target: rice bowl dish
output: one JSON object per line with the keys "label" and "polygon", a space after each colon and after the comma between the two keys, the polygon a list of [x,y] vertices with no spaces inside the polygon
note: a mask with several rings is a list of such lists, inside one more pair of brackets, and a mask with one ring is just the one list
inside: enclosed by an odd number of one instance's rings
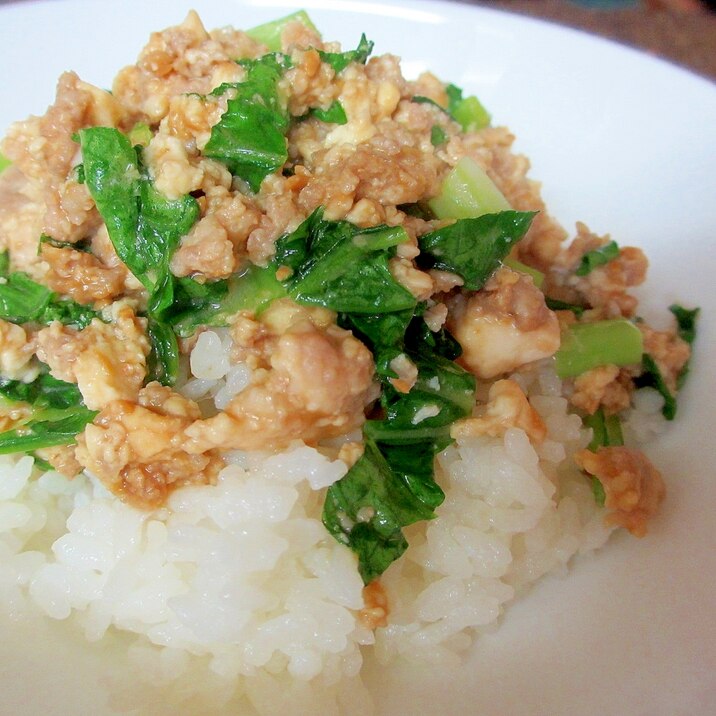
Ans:
{"label": "rice bowl dish", "polygon": [[[504,605],[535,579],[566,564],[573,555],[602,545],[616,522],[640,534],[646,525],[630,511],[611,504],[611,525],[595,497],[593,483],[579,467],[590,468],[587,455],[579,466],[572,461],[594,438],[575,409],[588,412],[595,393],[590,384],[574,390],[574,376],[556,374],[552,357],[558,347],[548,341],[543,355],[522,354],[515,365],[489,364],[468,337],[480,312],[458,288],[474,278],[438,267],[412,263],[421,237],[438,234],[454,217],[412,216],[397,207],[434,199],[448,174],[468,153],[509,169],[491,179],[512,209],[539,210],[531,237],[515,239],[517,268],[493,267],[483,285],[487,293],[517,285],[533,292],[535,279],[523,266],[544,274],[556,300],[566,305],[578,292],[582,310],[596,310],[615,300],[599,320],[613,320],[616,304],[620,317],[634,315],[635,307],[621,290],[599,306],[595,290],[585,302],[585,285],[573,282],[575,263],[561,274],[570,274],[570,285],[550,268],[541,247],[564,240],[542,206],[535,186],[523,177],[527,166],[509,152],[509,133],[488,125],[467,131],[440,106],[442,83],[431,100],[431,79],[405,87],[380,121],[390,122],[401,103],[406,127],[422,127],[424,154],[438,156],[443,144],[473,141],[470,150],[455,154],[428,179],[407,171],[416,184],[388,203],[369,194],[330,205],[332,182],[325,181],[319,203],[328,213],[313,220],[327,224],[345,221],[365,229],[376,225],[373,215],[389,206],[393,225],[409,227],[397,242],[390,276],[422,304],[437,334],[447,322],[462,344],[464,373],[477,375],[476,406],[449,423],[452,444],[437,451],[435,480],[445,495],[432,520],[403,525],[409,547],[387,566],[371,564],[359,551],[345,548],[356,523],[370,523],[374,515],[367,511],[332,521],[325,516],[326,490],[344,479],[360,460],[361,427],[365,410],[373,421],[385,420],[371,408],[379,398],[372,373],[363,366],[348,381],[355,394],[342,396],[340,384],[332,385],[327,401],[340,396],[341,410],[328,410],[323,432],[314,432],[314,418],[285,440],[286,424],[279,425],[281,438],[267,436],[269,425],[263,423],[252,438],[203,445],[187,455],[200,456],[179,479],[137,487],[131,471],[112,473],[92,449],[111,431],[120,406],[112,413],[79,374],[61,376],[61,368],[51,365],[65,343],[46,343],[43,356],[55,379],[78,385],[85,405],[97,430],[79,438],[81,467],[93,474],[75,474],[70,481],[57,472],[68,455],[38,453],[39,460],[58,461],[57,469],[40,474],[34,457],[6,458],[7,478],[3,485],[6,536],[4,563],[16,576],[10,604],[26,593],[47,615],[60,620],[72,615],[90,640],[101,639],[109,627],[142,635],[133,650],[149,678],[176,680],[202,658],[211,677],[204,686],[216,696],[218,682],[227,700],[245,695],[259,713],[275,713],[286,699],[298,713],[317,708],[326,714],[364,703],[359,680],[362,647],[369,646],[387,663],[396,658],[444,663],[467,649],[475,633],[498,619]],[[316,308],[304,309],[296,298],[304,288],[289,288],[289,297],[277,295],[268,306],[238,309],[224,325],[201,324],[201,330],[179,338],[180,354],[174,388],[144,383],[149,345],[137,326],[147,312],[146,294],[155,291],[125,271],[118,296],[140,297],[135,305],[99,308],[109,312],[81,327],[52,320],[40,341],[77,336],[86,330],[106,331],[101,325],[127,326],[110,353],[132,350],[142,368],[111,387],[121,391],[134,379],[134,395],[114,394],[108,402],[125,401],[172,420],[166,447],[175,451],[175,434],[194,426],[179,442],[206,440],[229,405],[252,386],[272,386],[253,375],[259,371],[281,370],[276,345],[287,351],[296,346],[284,338],[302,321],[301,334],[327,332],[345,355],[364,355],[352,336],[360,331],[354,322],[350,330]],[[248,260],[264,268],[272,258],[266,246],[297,232],[317,205],[311,179],[326,174],[317,161],[308,175],[294,169],[316,151],[310,143],[326,142],[326,125],[337,124],[330,132],[336,146],[358,146],[372,138],[356,140],[354,133],[367,128],[350,126],[361,107],[352,107],[344,92],[347,81],[360,79],[363,63],[352,58],[350,66],[334,72],[327,85],[337,94],[321,98],[320,111],[329,111],[336,96],[347,114],[345,124],[314,117],[302,120],[288,146],[293,169],[279,178],[305,192],[302,214],[261,209],[275,224],[262,233],[260,215],[245,236],[229,239],[228,264],[215,273],[190,253],[200,241],[182,241],[171,269],[173,277],[225,282]],[[222,179],[212,186],[201,184],[224,160],[208,158],[199,180],[173,165],[175,144],[158,128],[168,115],[160,103],[133,110],[127,134],[142,124],[150,129],[145,145],[150,175],[164,196],[208,195],[218,187],[249,197],[267,190]],[[626,384],[644,375],[640,350],[634,375],[614,370],[604,385],[619,381],[628,402],[618,408],[628,441],[643,439],[663,428],[664,395],[652,389],[634,392]],[[407,396],[419,378],[412,374],[415,361],[389,361],[383,384]],[[86,240],[96,226],[65,237],[56,228],[43,245],[44,259],[80,253],[66,244]],[[241,85],[247,77],[229,76],[193,87],[181,86],[181,103],[206,105],[208,94],[223,82]],[[557,311],[541,312],[536,324],[558,335],[573,323],[574,310],[561,306]],[[33,131],[20,124],[3,147],[15,166],[3,178],[10,183],[24,160],[16,146]],[[681,362],[672,367],[672,388],[690,354],[673,327],[663,339],[681,350]],[[582,228],[579,258],[610,243]],[[440,408],[427,401],[409,421],[416,426],[439,417]],[[177,34],[212,42],[192,15]],[[92,132],[81,138],[84,172],[92,165]],[[14,269],[32,274],[35,258],[19,263],[20,248],[10,249]],[[31,385],[40,372],[31,375],[18,373],[5,378]],[[79,296],[69,284],[49,286],[64,296]],[[36,352],[30,352],[21,369],[37,370]],[[270,362],[253,339],[263,330]],[[345,535],[344,544],[330,536],[323,520]],[[54,263],[54,280],[73,280]],[[107,297],[83,297],[79,305],[97,304]],[[293,377],[297,366],[316,364],[287,359]],[[645,509],[649,516],[661,497],[653,495]],[[89,213],[104,203],[97,189]],[[591,414],[608,403],[604,390]],[[341,365],[331,373],[343,377],[351,369]],[[205,225],[217,222],[200,206]],[[74,173],[68,191],[83,186]],[[381,59],[364,66],[381,73]],[[102,269],[123,269],[110,258]],[[308,46],[315,48],[323,41],[311,34]],[[72,156],[63,182],[78,164]],[[263,55],[241,35],[255,58]],[[620,401],[624,395],[614,386],[609,395]],[[340,49],[332,46],[320,51],[338,56]],[[190,181],[180,193],[173,183]],[[395,181],[377,192],[396,189]],[[211,420],[211,430],[196,432]],[[247,201],[242,215],[255,208]],[[586,274],[599,277],[599,266]],[[290,115],[304,116],[303,106]],[[278,277],[284,263],[272,269]],[[341,306],[334,313],[351,314]],[[424,240],[419,251],[429,254]],[[618,265],[614,256],[604,264]]]}

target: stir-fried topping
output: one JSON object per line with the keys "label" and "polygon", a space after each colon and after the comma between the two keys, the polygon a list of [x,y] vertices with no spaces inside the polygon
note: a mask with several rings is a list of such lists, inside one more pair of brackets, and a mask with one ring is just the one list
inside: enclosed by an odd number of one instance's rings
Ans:
{"label": "stir-fried topping", "polygon": [[[577,456],[613,521],[640,535],[664,494],[659,474],[637,450],[623,448],[618,413],[628,408],[636,389],[652,385],[664,398],[664,416],[674,418],[677,393],[687,373],[698,311],[672,307],[678,327],[658,332],[637,318],[637,300],[628,290],[645,280],[644,253],[578,227],[573,243],[545,210],[506,129],[496,128],[479,100],[427,73],[411,81],[404,78],[395,56],[372,56],[373,43],[362,35],[354,51],[324,41],[304,11],[245,33],[228,29],[209,34],[193,12],[181,26],[154,34],[136,64],[121,71],[110,94],[65,74],[48,114],[14,125],[2,146],[0,193],[0,389],[2,400],[0,452],[31,452],[69,475],[86,468],[121,498],[146,509],[161,505],[176,486],[212,482],[228,450],[273,450],[301,439],[347,460],[349,471],[326,490],[323,519],[328,532],[355,552],[366,585],[378,578],[408,547],[403,528],[434,516],[445,495],[434,477],[433,459],[458,436],[500,435],[516,426],[541,445],[548,430],[511,373],[551,359],[573,405],[595,431],[591,448]],[[190,398],[193,371],[225,381],[210,397]],[[370,619],[385,620],[380,599]],[[210,348],[224,351],[214,359],[200,355]]]}

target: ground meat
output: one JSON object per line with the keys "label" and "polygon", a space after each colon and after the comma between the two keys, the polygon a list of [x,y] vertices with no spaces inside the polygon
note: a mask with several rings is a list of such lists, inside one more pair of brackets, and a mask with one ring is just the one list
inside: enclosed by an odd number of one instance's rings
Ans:
{"label": "ground meat", "polygon": [[40,192],[16,167],[10,166],[0,176],[0,250],[7,250],[10,256],[13,269],[25,271],[34,278],[40,278],[44,273],[46,268],[38,257],[38,239],[42,232],[44,209]]}
{"label": "ground meat", "polygon": [[358,615],[358,619],[363,626],[371,630],[388,626],[389,604],[387,595],[379,580],[375,580],[363,588],[363,592],[364,608],[359,611]]}
{"label": "ground meat", "polygon": [[183,430],[200,416],[200,412],[196,404],[168,388],[152,382],[139,392],[136,402],[125,400],[110,401],[79,438],[75,454],[79,462],[97,476],[110,491],[136,506],[143,508],[153,508],[163,503],[172,490],[187,484],[205,484],[214,480],[223,463],[212,450],[204,454],[189,454],[183,448],[187,440]]}
{"label": "ground meat", "polygon": [[324,45],[319,33],[312,29],[302,22],[298,21],[293,21],[286,24],[281,33],[281,45],[282,51],[288,53],[297,48],[309,48],[324,49]]}
{"label": "ground meat", "polygon": [[383,135],[374,138],[342,157],[332,152],[314,171],[314,175],[300,195],[300,204],[308,212],[320,205],[326,206],[326,216],[335,219],[344,217],[357,201],[366,198],[383,205],[396,205],[413,203],[436,194],[438,190],[438,161],[432,153],[428,154],[414,147],[402,145],[394,140]]}
{"label": "ground meat", "polygon": [[585,305],[599,310],[600,317],[605,318],[624,316],[629,317],[633,316],[637,305],[637,299],[628,292],[630,288],[640,285],[645,279],[648,266],[648,260],[640,249],[632,247],[622,247],[617,257],[607,263],[592,270],[585,276],[577,276],[575,272],[579,265],[584,254],[604,246],[609,242],[609,237],[593,234],[583,223],[577,223],[577,235],[573,242],[553,257],[553,264],[546,269],[544,292],[554,298],[578,305]]}
{"label": "ground meat", "polygon": [[[32,117],[11,127],[1,149],[37,188],[37,196],[44,205],[40,232],[62,242],[75,242],[85,237],[100,224],[100,220],[86,187],[78,183],[73,174],[73,168],[80,160],[79,145],[73,138],[78,130],[90,126],[121,126],[125,118],[124,110],[111,94],[83,82],[73,73],[62,74],[58,83],[56,100],[43,117]],[[39,233],[33,236],[35,248]]]}
{"label": "ground meat", "polygon": [[343,125],[327,127],[322,122],[303,122],[289,134],[289,153],[291,157],[300,157],[310,177],[299,197],[299,205],[306,214],[318,206],[325,206],[327,219],[340,219],[348,215],[359,201],[370,200],[373,212],[380,214],[397,205],[416,202],[434,195],[439,190],[439,177],[446,164],[436,156],[430,140],[430,132],[434,119],[420,124],[406,120],[406,115],[412,111],[426,117],[432,116],[432,112],[417,104],[413,110],[405,109],[406,103],[400,103],[407,85],[400,75],[396,59],[387,56],[370,60],[367,67],[352,65],[341,73],[338,98],[345,111],[348,121]]}
{"label": "ground meat", "polygon": [[184,195],[197,190],[201,185],[203,177],[202,169],[192,162],[183,143],[178,138],[162,133],[157,133],[144,151],[143,158],[146,164],[150,168],[154,181],[156,189],[170,199],[178,199]]}
{"label": "ground meat", "polygon": [[575,455],[575,460],[579,466],[590,474],[596,476],[603,486],[606,496],[605,507],[610,511],[606,519],[608,523],[624,527],[637,537],[646,535],[648,522],[656,513],[665,495],[665,486],[659,472],[642,452],[624,447],[600,447],[596,453],[588,450],[582,450]]}
{"label": "ground meat", "polygon": [[396,373],[397,377],[389,379],[394,388],[399,392],[404,393],[408,393],[414,386],[418,378],[418,368],[405,353],[401,353],[390,361],[389,366],[392,371]]}
{"label": "ground meat", "polygon": [[34,379],[38,373],[38,366],[32,361],[36,348],[35,340],[27,334],[23,327],[8,322],[0,318],[0,374],[6,378],[28,382]]}
{"label": "ground meat", "polygon": [[65,445],[38,449],[34,452],[38,457],[48,462],[52,467],[55,470],[66,477],[72,478],[78,475],[82,470],[82,466],[75,457],[75,446]]}
{"label": "ground meat", "polygon": [[608,414],[616,413],[629,407],[634,387],[632,376],[627,372],[614,365],[603,365],[588,371],[577,377],[574,382],[574,389],[569,401],[576,407],[589,414],[593,414],[601,405]]}
{"label": "ground meat", "polygon": [[389,260],[389,266],[391,274],[396,281],[401,284],[419,301],[425,301],[431,297],[435,289],[433,280],[430,274],[416,268],[411,261],[397,257],[395,257]]}
{"label": "ground meat", "polygon": [[149,352],[149,343],[146,336],[146,319],[137,318],[129,305],[117,303],[112,306],[111,322],[107,323],[95,318],[84,330],[79,331],[56,322],[37,332],[38,358],[50,367],[51,374],[61,380],[77,383],[87,407],[94,410],[102,409],[109,402],[119,400],[135,400],[146,373],[146,357]]}
{"label": "ground meat", "polygon": [[274,254],[274,242],[282,234],[295,230],[307,215],[298,204],[297,195],[304,182],[296,182],[294,177],[268,176],[263,182],[260,194],[257,198],[257,202],[263,212],[258,221],[258,226],[249,234],[246,245],[249,256],[252,262],[263,266]]}
{"label": "ground meat", "polygon": [[210,139],[212,127],[220,120],[227,107],[228,98],[226,94],[216,97],[203,97],[195,94],[174,96],[170,99],[168,112],[160,125],[160,131],[181,141],[188,153],[195,155],[198,150],[202,150]]}
{"label": "ground meat", "polygon": [[468,298],[458,295],[448,302],[449,311],[447,325],[464,350],[459,362],[482,379],[489,379],[514,370],[530,362],[553,355],[560,345],[560,328],[556,315],[546,307],[543,294],[534,285],[530,277],[503,267],[496,272],[483,289]]}
{"label": "ground meat", "polygon": [[135,120],[156,124],[167,114],[171,98],[177,95],[193,93],[205,95],[224,81],[238,81],[242,75],[242,70],[233,60],[243,57],[254,57],[261,54],[261,46],[241,31],[225,30],[208,34],[196,13],[192,11],[181,25],[151,34],[149,42],[140,54],[137,64],[123,69],[117,76],[113,85],[114,96],[131,112]]}
{"label": "ground meat", "polygon": [[32,417],[32,408],[26,403],[18,402],[0,401],[0,433],[17,427],[21,424],[25,423]]}
{"label": "ground meat", "polygon": [[297,117],[303,116],[313,107],[327,109],[335,99],[338,92],[339,85],[333,82],[334,78],[334,72],[330,65],[322,62],[316,49],[296,51],[292,54],[292,66],[284,75],[281,81],[282,90],[289,96],[288,109],[290,114]]}
{"label": "ground meat", "polygon": [[56,247],[46,243],[41,246],[40,256],[49,266],[43,282],[54,291],[67,296],[83,304],[105,301],[119,296],[124,292],[127,270],[121,265],[106,267],[94,254],[65,247]]}
{"label": "ground meat", "polygon": [[199,420],[186,431],[192,442],[187,448],[191,452],[202,452],[211,447],[250,449],[280,448],[299,438],[309,442],[346,433],[363,423],[365,405],[375,397],[372,378],[374,370],[372,355],[365,346],[348,332],[334,325],[318,326],[311,319],[311,313],[286,301],[284,310],[274,309],[263,328],[246,323],[240,327],[245,340],[250,343],[255,357],[254,366],[266,358],[268,365],[254,369],[252,384],[233,399],[222,413],[206,420]]}
{"label": "ground meat", "polygon": [[537,411],[531,406],[526,396],[520,387],[515,381],[508,379],[496,381],[491,387],[489,394],[489,401],[483,410],[483,414],[476,417],[471,417],[458,421],[451,426],[451,435],[454,439],[480,435],[501,436],[510,428],[514,427],[524,430],[531,439],[537,443],[543,442],[547,434],[547,428]]}
{"label": "ground meat", "polygon": [[226,278],[232,274],[237,266],[233,243],[229,240],[227,232],[218,219],[213,214],[200,219],[186,236],[182,238],[180,245],[172,258],[170,266],[172,273],[177,276],[187,276],[199,274],[208,279],[217,279]]}

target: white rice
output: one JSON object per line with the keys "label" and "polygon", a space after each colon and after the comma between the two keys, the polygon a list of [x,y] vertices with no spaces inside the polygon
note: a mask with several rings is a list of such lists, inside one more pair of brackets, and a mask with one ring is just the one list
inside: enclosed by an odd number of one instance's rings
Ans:
{"label": "white rice", "polygon": [[[447,496],[435,520],[408,529],[409,550],[382,578],[390,604],[389,626],[374,632],[361,625],[362,585],[352,553],[328,535],[320,520],[324,489],[346,473],[346,466],[299,442],[278,456],[232,452],[215,485],[177,490],[165,508],[149,513],[133,510],[109,494],[89,475],[70,481],[53,472],[38,476],[29,457],[0,457],[0,600],[10,612],[37,606],[52,619],[72,619],[92,642],[115,630],[136,635],[128,653],[147,684],[171,684],[174,700],[185,700],[180,713],[210,713],[210,705],[243,704],[241,713],[341,714],[370,713],[370,703],[359,677],[365,648],[386,664],[395,659],[448,663],[469,647],[474,636],[495,624],[507,603],[545,573],[562,569],[575,554],[597,549],[609,536],[587,480],[572,466],[570,455],[590,441],[578,417],[568,414],[560,383],[547,361],[542,370],[515,376],[548,426],[548,438],[535,450],[522,430],[510,428],[502,438],[468,438],[448,448],[438,458],[437,478]],[[205,331],[198,340],[190,361],[192,374],[182,391],[197,400],[210,398],[219,409],[248,384],[250,373],[246,367],[229,365],[230,341],[222,331]],[[659,407],[650,395],[640,396],[629,418],[629,430],[643,435],[654,431]],[[150,697],[135,685],[132,693],[138,702]],[[641,413],[647,414],[646,427],[638,426]],[[155,700],[150,713],[161,714]]]}

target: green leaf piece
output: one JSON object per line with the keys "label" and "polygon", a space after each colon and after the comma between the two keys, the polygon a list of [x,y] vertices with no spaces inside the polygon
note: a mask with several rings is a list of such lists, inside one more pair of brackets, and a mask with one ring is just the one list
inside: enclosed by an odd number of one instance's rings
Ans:
{"label": "green leaf piece", "polygon": [[479,217],[462,219],[442,228],[419,237],[418,242],[421,252],[419,259],[425,268],[434,268],[455,273],[463,278],[465,288],[469,290],[479,290],[509,253],[513,245],[522,238],[527,231],[534,217],[535,212],[518,212],[509,210],[493,214],[486,214]]}
{"label": "green leaf piece", "polygon": [[253,192],[258,192],[263,179],[283,166],[288,157],[285,135],[289,125],[288,113],[279,94],[278,84],[285,69],[291,65],[287,57],[275,54],[269,54],[255,60],[245,60],[240,62],[246,69],[246,79],[240,83],[221,85],[211,94],[234,93],[233,98],[229,99],[226,111],[212,129],[210,138],[203,151],[205,156],[222,161],[232,173],[247,182]]}
{"label": "green leaf piece", "polygon": [[371,53],[375,44],[371,41],[368,41],[364,33],[362,34],[358,45],[355,50],[339,53],[319,51],[321,61],[331,66],[337,75],[349,65],[354,62],[364,64]]}
{"label": "green leaf piece", "polygon": [[612,241],[597,249],[588,252],[583,255],[579,266],[574,273],[579,276],[586,276],[595,269],[606,264],[619,257],[619,245],[614,241]]}
{"label": "green leaf piece", "polygon": [[75,438],[94,417],[97,413],[86,408],[83,403],[81,394],[76,385],[59,380],[46,373],[42,373],[33,381],[28,383],[0,378],[0,395],[5,401],[26,403],[31,409],[30,417],[21,425],[10,430],[0,433],[0,454],[20,452],[30,452],[41,448],[74,444]]}

